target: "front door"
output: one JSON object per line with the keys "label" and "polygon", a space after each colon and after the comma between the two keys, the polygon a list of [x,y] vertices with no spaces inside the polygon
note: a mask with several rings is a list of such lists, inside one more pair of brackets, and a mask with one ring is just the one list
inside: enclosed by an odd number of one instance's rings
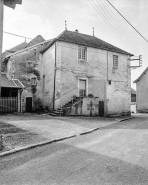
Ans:
{"label": "front door", "polygon": [[27,97],[26,100],[26,112],[32,112],[32,97]]}
{"label": "front door", "polygon": [[79,96],[83,96],[82,97],[86,96],[86,80],[80,79],[79,82]]}

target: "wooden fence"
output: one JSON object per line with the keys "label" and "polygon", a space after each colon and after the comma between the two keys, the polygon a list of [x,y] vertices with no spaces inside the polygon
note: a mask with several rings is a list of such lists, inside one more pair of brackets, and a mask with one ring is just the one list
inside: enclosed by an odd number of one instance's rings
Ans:
{"label": "wooden fence", "polygon": [[11,113],[19,111],[18,110],[18,104],[17,97],[10,97],[4,98],[6,97],[1,97],[0,100],[0,114],[7,113]]}

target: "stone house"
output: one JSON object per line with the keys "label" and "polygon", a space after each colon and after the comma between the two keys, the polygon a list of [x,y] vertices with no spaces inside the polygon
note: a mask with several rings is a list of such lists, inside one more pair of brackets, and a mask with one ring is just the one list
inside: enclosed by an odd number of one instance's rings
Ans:
{"label": "stone house", "polygon": [[40,61],[41,65],[40,78],[41,78],[39,86],[42,91],[38,94],[44,108],[51,110],[55,109],[52,114],[56,114],[62,111],[66,110],[66,114],[93,115],[99,115],[122,114],[126,115],[130,114],[131,96],[131,82],[130,61],[130,57],[133,55],[97,38],[97,37],[79,33],[78,31],[70,31],[66,30],[62,33],[46,46],[41,52]]}
{"label": "stone house", "polygon": [[148,66],[142,73],[134,82],[135,84],[136,82],[136,92],[137,108],[137,112],[148,112],[148,82],[147,84],[148,78]]}
{"label": "stone house", "polygon": [[22,106],[21,109],[24,113],[24,111],[30,112],[38,106],[40,106],[40,104],[37,98],[36,93],[38,92],[37,88],[39,87],[38,84],[40,80],[40,67],[39,60],[40,50],[44,48],[50,41],[45,41],[45,39],[41,36],[39,35],[33,39],[28,43],[23,43],[3,53],[2,71],[6,73],[9,79],[18,79],[24,86],[25,87],[21,95]]}

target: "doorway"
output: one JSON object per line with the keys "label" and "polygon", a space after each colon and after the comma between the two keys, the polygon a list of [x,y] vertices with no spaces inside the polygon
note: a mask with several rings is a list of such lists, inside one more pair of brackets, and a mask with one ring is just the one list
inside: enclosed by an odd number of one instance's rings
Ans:
{"label": "doorway", "polygon": [[104,101],[99,101],[99,116],[102,117],[104,116]]}
{"label": "doorway", "polygon": [[88,82],[84,79],[79,79],[79,96],[82,97],[86,96],[86,82]]}
{"label": "doorway", "polygon": [[32,97],[26,97],[26,112],[32,112]]}

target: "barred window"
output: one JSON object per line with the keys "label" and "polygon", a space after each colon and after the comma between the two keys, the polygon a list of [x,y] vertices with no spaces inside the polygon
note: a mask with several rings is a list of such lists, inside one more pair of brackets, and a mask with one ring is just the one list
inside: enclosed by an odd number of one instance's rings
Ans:
{"label": "barred window", "polygon": [[113,55],[113,68],[118,68],[118,56],[117,55]]}
{"label": "barred window", "polygon": [[85,47],[79,47],[78,50],[78,59],[81,60],[82,60],[86,61],[87,59],[87,48]]}

